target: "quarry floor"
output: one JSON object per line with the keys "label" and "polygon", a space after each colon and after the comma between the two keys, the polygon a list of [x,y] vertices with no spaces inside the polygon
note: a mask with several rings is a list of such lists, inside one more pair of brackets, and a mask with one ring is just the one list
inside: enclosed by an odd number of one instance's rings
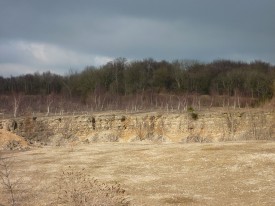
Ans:
{"label": "quarry floor", "polygon": [[[99,143],[83,145],[74,145],[63,147],[55,147],[33,148],[27,151],[7,152],[2,152],[2,157],[12,157],[13,161],[12,168],[12,174],[15,179],[20,178],[20,182],[17,192],[22,194],[19,205],[51,205],[50,201],[54,198],[55,193],[52,189],[56,183],[56,177],[69,167],[76,169],[83,169],[93,177],[103,181],[120,183],[127,193],[133,205],[228,205],[275,205],[275,142],[225,142],[221,143],[211,143],[201,144],[197,143],[183,144],[170,143],[164,144],[130,143]],[[0,195],[0,206],[6,197],[3,191]]]}

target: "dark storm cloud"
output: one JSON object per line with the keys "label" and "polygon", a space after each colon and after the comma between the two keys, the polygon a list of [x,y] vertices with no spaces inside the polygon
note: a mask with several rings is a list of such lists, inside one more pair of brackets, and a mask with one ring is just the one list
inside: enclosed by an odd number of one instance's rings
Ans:
{"label": "dark storm cloud", "polygon": [[113,1],[101,0],[96,1],[92,0],[54,0],[40,1],[36,0],[0,1],[0,74],[8,74],[3,70],[20,64],[22,68],[28,67],[30,71],[49,68],[61,72],[73,67],[82,69],[87,64],[100,64],[120,56],[133,59],[150,57],[171,60],[177,58],[188,58],[209,61],[219,58],[225,58],[245,60],[261,59],[275,64],[275,26],[274,22],[275,16],[275,0],[233,0],[229,1],[217,0],[173,0],[169,1],[155,0],[117,0]]}

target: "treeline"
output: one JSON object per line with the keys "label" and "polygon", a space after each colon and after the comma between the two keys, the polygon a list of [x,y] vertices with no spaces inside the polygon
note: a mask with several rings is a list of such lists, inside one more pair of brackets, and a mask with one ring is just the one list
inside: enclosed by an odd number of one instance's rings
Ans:
{"label": "treeline", "polygon": [[[100,67],[88,66],[82,72],[70,71],[68,75],[62,76],[47,72],[42,74],[38,73],[6,78],[0,76],[0,95],[12,95],[16,94],[27,95],[53,96],[72,101],[78,100],[82,105],[92,104],[101,104],[96,107],[106,107],[107,103],[112,104],[110,101],[115,99],[117,104],[121,104],[120,98],[124,101],[139,97],[144,99],[149,98],[151,105],[159,105],[162,103],[155,98],[163,98],[166,94],[171,100],[171,96],[179,98],[183,96],[187,97],[202,96],[216,97],[221,96],[229,98],[238,98],[238,104],[244,106],[248,104],[253,104],[268,100],[272,98],[275,91],[275,67],[266,62],[256,61],[249,63],[237,61],[223,60],[219,60],[208,63],[202,63],[197,61],[183,60],[179,60],[171,62],[165,61],[158,61],[151,59],[146,59],[139,61],[128,61],[124,58],[118,58]],[[245,103],[239,101],[245,99]]]}

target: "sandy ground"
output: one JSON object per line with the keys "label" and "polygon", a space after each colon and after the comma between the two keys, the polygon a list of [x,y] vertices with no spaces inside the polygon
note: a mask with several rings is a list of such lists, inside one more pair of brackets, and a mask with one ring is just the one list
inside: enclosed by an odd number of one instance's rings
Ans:
{"label": "sandy ground", "polygon": [[10,132],[3,129],[0,129],[0,149],[23,149],[28,147],[28,143],[21,137],[15,134]]}
{"label": "sandy ground", "polygon": [[[93,177],[108,182],[118,181],[126,190],[132,203],[136,205],[229,205],[275,205],[275,142],[232,142],[230,143],[190,144],[158,144],[114,143],[94,144],[75,146],[38,148],[27,151],[11,152],[2,153],[2,157],[13,157],[13,178],[20,178],[21,185],[17,191],[20,205],[50,205],[51,200],[55,199],[55,193],[53,189],[56,184],[56,179],[64,168],[83,169]],[[7,198],[3,192],[0,195],[0,204]]]}

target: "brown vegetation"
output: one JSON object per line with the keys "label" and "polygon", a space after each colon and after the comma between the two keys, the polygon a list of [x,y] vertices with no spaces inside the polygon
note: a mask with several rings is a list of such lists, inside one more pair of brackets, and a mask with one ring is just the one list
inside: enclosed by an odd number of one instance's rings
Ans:
{"label": "brown vegetation", "polygon": [[91,66],[86,68],[81,72],[72,72],[65,76],[61,76],[48,72],[41,74],[37,73],[7,78],[0,77],[0,113],[3,116],[18,116],[43,114],[47,116],[57,114],[86,112],[119,110],[130,111],[134,112],[159,109],[163,111],[186,111],[190,106],[197,110],[214,107],[232,108],[257,107],[269,101],[274,95],[275,67],[265,62],[257,61],[249,63],[224,60],[214,61],[210,63],[201,63],[197,61],[175,61],[171,62],[163,61],[156,61],[152,59],[147,59],[140,61],[128,61],[123,58],[119,58],[98,68]]}
{"label": "brown vegetation", "polygon": [[[259,142],[210,143],[202,144],[161,144],[111,143],[76,146],[73,151],[66,147],[49,147],[33,149],[28,151],[11,153],[2,153],[3,158],[13,157],[13,179],[22,176],[23,186],[28,186],[27,191],[22,186],[15,191],[16,198],[20,198],[20,205],[55,205],[59,202],[66,205],[75,205],[84,200],[95,201],[91,198],[99,197],[98,201],[110,202],[103,196],[108,193],[112,197],[117,197],[120,203],[124,199],[134,205],[256,205],[271,205],[275,203],[274,197],[275,189],[275,146],[274,142]],[[10,196],[4,192],[0,192],[0,202],[4,203]],[[29,195],[20,196],[25,190]]]}
{"label": "brown vegetation", "polygon": [[126,196],[125,191],[120,184],[116,183],[106,183],[90,177],[89,173],[86,173],[85,169],[77,170],[79,171],[73,169],[70,167],[64,170],[63,170],[61,174],[56,178],[57,192],[57,199],[55,203],[56,205],[77,206],[93,205],[95,206],[99,205],[120,206],[126,206],[130,204],[129,199],[128,201]]}

